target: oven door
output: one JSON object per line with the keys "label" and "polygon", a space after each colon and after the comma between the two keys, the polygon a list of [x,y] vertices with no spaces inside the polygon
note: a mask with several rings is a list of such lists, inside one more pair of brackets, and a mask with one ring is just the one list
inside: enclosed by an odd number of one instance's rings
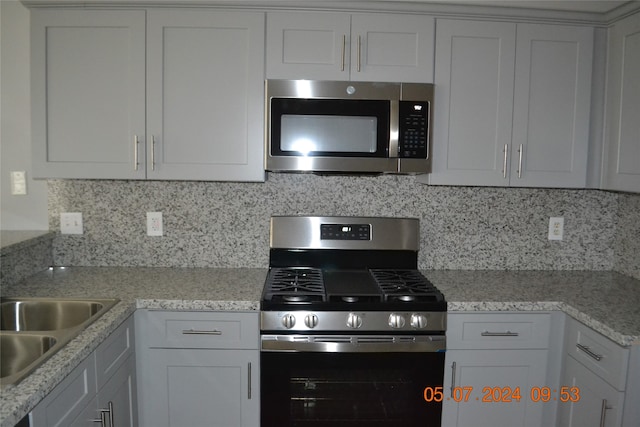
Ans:
{"label": "oven door", "polygon": [[261,358],[261,426],[369,426],[439,427],[441,422],[441,403],[425,401],[425,390],[428,386],[435,391],[442,387],[444,364],[444,335],[412,345],[410,337],[397,337],[389,342],[389,337],[317,337],[313,338],[292,335],[279,340],[274,336],[263,336]]}

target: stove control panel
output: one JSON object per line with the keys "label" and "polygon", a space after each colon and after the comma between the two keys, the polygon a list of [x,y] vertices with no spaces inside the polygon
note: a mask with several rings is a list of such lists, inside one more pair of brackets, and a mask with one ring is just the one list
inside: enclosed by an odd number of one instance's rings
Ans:
{"label": "stove control panel", "polygon": [[371,240],[371,224],[321,224],[320,226],[321,236],[320,234],[321,240]]}
{"label": "stove control panel", "polygon": [[261,331],[283,331],[296,332],[313,330],[318,332],[329,331],[341,331],[356,330],[370,332],[380,332],[392,330],[397,331],[418,331],[425,332],[446,330],[446,312],[432,312],[426,311],[422,312],[400,311],[395,312],[385,311],[316,311],[295,310],[291,311],[261,311]]}

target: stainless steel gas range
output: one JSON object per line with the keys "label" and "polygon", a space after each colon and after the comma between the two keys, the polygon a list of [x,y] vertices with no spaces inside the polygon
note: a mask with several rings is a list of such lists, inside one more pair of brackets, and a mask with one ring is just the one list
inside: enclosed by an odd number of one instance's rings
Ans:
{"label": "stainless steel gas range", "polygon": [[440,426],[441,404],[424,400],[423,389],[442,387],[444,364],[446,317],[446,302],[442,294],[417,269],[419,242],[419,220],[407,218],[288,216],[271,218],[270,265],[261,300],[261,420],[263,426],[431,426]]}

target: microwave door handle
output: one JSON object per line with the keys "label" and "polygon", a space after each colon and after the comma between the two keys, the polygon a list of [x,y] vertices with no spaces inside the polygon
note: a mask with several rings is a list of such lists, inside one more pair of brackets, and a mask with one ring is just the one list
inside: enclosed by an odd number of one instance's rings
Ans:
{"label": "microwave door handle", "polygon": [[389,144],[389,158],[399,158],[399,100],[390,100],[390,127]]}

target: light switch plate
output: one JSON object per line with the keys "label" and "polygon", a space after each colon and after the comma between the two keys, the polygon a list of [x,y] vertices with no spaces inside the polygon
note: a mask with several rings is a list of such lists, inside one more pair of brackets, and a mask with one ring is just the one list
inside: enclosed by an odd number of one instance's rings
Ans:
{"label": "light switch plate", "polygon": [[60,214],[60,226],[61,234],[83,234],[83,224],[82,213],[78,212],[67,212]]}
{"label": "light switch plate", "polygon": [[27,191],[26,172],[24,171],[11,171],[10,175],[11,195],[26,195]]}

